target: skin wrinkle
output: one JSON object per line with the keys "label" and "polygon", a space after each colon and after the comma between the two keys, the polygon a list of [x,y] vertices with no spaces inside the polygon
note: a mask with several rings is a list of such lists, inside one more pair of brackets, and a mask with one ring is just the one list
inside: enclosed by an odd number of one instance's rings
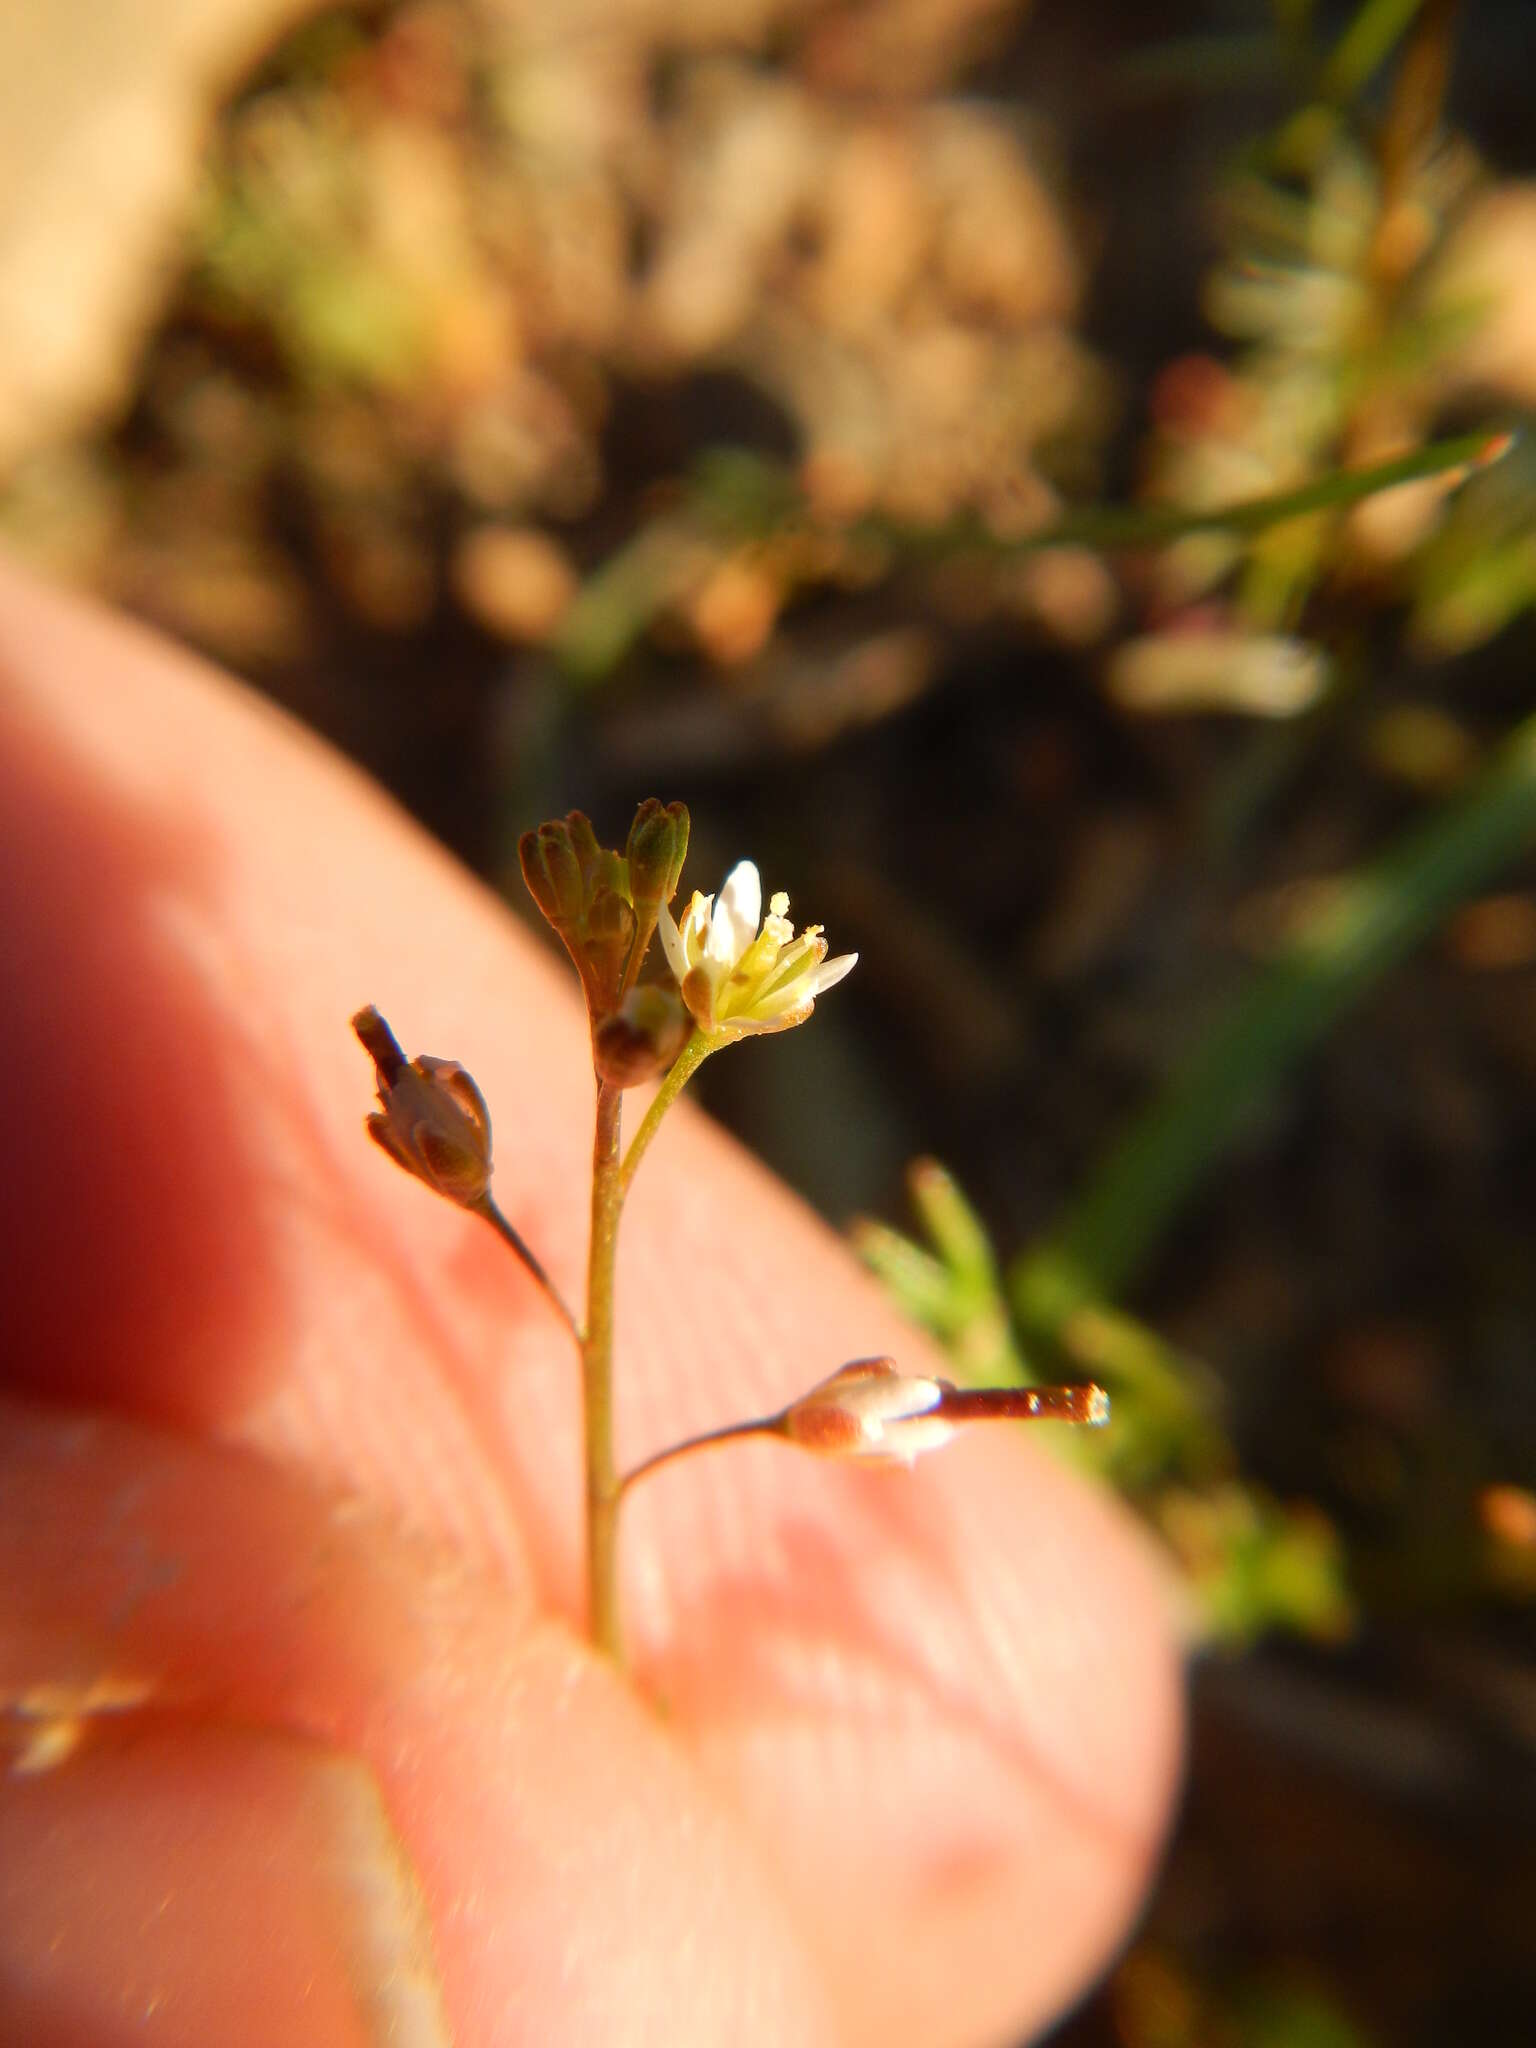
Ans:
{"label": "skin wrinkle", "polygon": [[[529,1318],[548,1312],[534,1284],[516,1263],[455,1243],[450,1264],[433,1285],[424,1273],[380,1247],[366,1211],[349,1201],[333,1135],[334,1105],[308,1084],[302,1045],[292,1040],[278,1054],[282,1019],[258,1038],[263,1099],[281,1114],[283,1133],[307,1169],[294,1177],[299,1212],[286,1221],[322,1231],[345,1253],[344,1263],[365,1267],[382,1252],[397,1328],[410,1333],[409,1354],[432,1366],[432,1400],[405,1414],[409,1395],[398,1369],[385,1391],[397,1425],[390,1433],[400,1451],[418,1442],[424,1427],[439,1450],[452,1444],[451,1458],[414,1459],[414,1469],[431,1475],[427,1497],[403,1489],[396,1460],[376,1463],[373,1474],[391,1473],[393,1499],[428,1530],[451,1522],[455,1534],[507,1569],[527,1571],[526,1548],[506,1508],[507,1463],[495,1453],[505,1445],[491,1374],[474,1358],[469,1337],[461,1331],[463,1305],[472,1280],[483,1310],[500,1309],[499,1321],[525,1346]],[[234,1434],[260,1445],[265,1434],[259,1408],[241,1420]],[[344,1484],[353,1474],[340,1437],[327,1447],[335,1453],[334,1471]],[[515,1356],[499,1370],[516,1370]],[[474,1521],[464,1521],[472,1499]]]}
{"label": "skin wrinkle", "polygon": [[[707,1693],[709,1723],[714,1730],[728,1717],[747,1721],[812,1710],[819,1702],[786,1694],[782,1668],[772,1656],[779,1634],[805,1635],[804,1600],[795,1589],[814,1583],[825,1599],[829,1643],[835,1643],[840,1662],[866,1663],[902,1691],[916,1696],[949,1727],[971,1731],[1012,1773],[1044,1790],[1081,1832],[1140,1866],[1155,1855],[1160,1832],[1109,1810],[1085,1788],[1082,1773],[1065,1769],[1059,1752],[995,1708],[981,1709],[963,1684],[945,1681],[909,1630],[905,1638],[879,1619],[857,1567],[831,1553],[816,1525],[788,1523],[777,1532],[786,1564],[776,1595],[759,1579],[716,1579],[702,1608],[684,1609],[673,1618],[676,1645],[732,1643],[728,1693]],[[659,1658],[653,1674],[681,1720],[686,1711],[681,1702],[699,1689],[684,1648]],[[902,1534],[926,1567],[929,1562],[919,1539]],[[747,1613],[751,1627],[732,1630],[729,1617]]]}
{"label": "skin wrinkle", "polygon": [[[396,1328],[407,1334],[406,1353],[439,1366],[434,1378],[435,1407],[449,1410],[444,1420],[433,1419],[433,1440],[439,1447],[457,1438],[478,1448],[465,1467],[458,1459],[417,1463],[414,1469],[434,1475],[425,1490],[407,1491],[401,1481],[398,1457],[380,1459],[372,1466],[372,1475],[390,1474],[389,1492],[405,1514],[420,1520],[426,1529],[443,1526],[452,1512],[455,1533],[486,1558],[498,1558],[506,1569],[523,1568],[520,1538],[509,1517],[480,1500],[497,1489],[485,1454],[499,1439],[480,1428],[472,1399],[471,1362],[452,1317],[452,1295],[435,1295],[409,1270],[394,1266],[388,1279]],[[295,1112],[287,1119],[296,1137],[306,1138],[311,1170],[304,1184],[310,1191],[308,1225],[318,1227],[349,1261],[365,1264],[371,1252],[365,1225],[338,1195],[323,1204],[317,1190],[337,1187],[332,1163],[312,1121]],[[317,1445],[319,1464],[329,1450],[337,1477],[345,1483],[352,1473],[345,1440],[338,1430],[331,1442]],[[388,1392],[397,1418],[403,1418],[410,1397],[405,1379],[397,1373]],[[243,1419],[235,1433],[258,1444],[264,1435],[259,1411]],[[414,1433],[396,1425],[385,1432],[394,1452],[405,1450]],[[296,1357],[313,1361],[311,1371],[325,1373],[328,1363],[303,1348]],[[474,1522],[466,1522],[464,1510],[474,1501]],[[303,1072],[295,1053],[293,1070]]]}
{"label": "skin wrinkle", "polygon": [[[447,1283],[435,1294],[420,1275],[395,1264],[386,1279],[395,1333],[405,1340],[401,1348],[432,1372],[426,1400],[416,1398],[415,1376],[395,1371],[386,1389],[380,1439],[390,1450],[372,1468],[374,1475],[389,1474],[388,1491],[403,1513],[428,1531],[450,1526],[475,1554],[516,1575],[530,1570],[524,1532],[508,1505],[508,1464],[496,1454],[504,1446],[491,1372],[517,1370],[516,1355],[485,1368],[453,1316],[463,1297]],[[314,1446],[318,1468],[329,1454],[332,1472],[342,1485],[355,1478],[347,1400],[333,1419],[321,1425],[324,1441]],[[292,1392],[301,1398],[306,1381],[312,1388],[308,1411],[317,1421],[329,1406],[314,1383],[335,1376],[331,1354],[304,1350],[296,1358]],[[371,1255],[367,1232],[340,1205],[327,1220],[336,1243],[350,1238],[349,1255],[361,1264]],[[269,1420],[259,1412],[245,1419],[237,1434],[258,1447],[270,1440]],[[422,1461],[418,1449],[424,1437],[434,1445],[433,1458]]]}
{"label": "skin wrinkle", "polygon": [[[756,1887],[765,1954],[801,1989],[824,1973],[845,2043],[965,2044],[1044,2018],[1082,1983],[1117,1934],[1168,1810],[1178,1744],[1177,1680],[1157,1576],[1119,1519],[1019,1440],[944,1451],[909,1478],[837,1472],[779,1446],[744,1447],[647,1482],[630,1508],[626,1588],[644,1687],[673,1709],[660,1752],[653,1718],[609,1698],[612,1684],[548,1617],[576,1611],[575,1372],[563,1334],[482,1224],[437,1205],[365,1143],[369,1080],[345,1021],[363,999],[395,1012],[408,1046],[462,1059],[486,1092],[497,1134],[500,1198],[566,1286],[576,1269],[592,1082],[569,994],[493,905],[364,783],[152,644],[25,589],[0,566],[0,670],[22,700],[26,731],[0,706],[0,839],[56,805],[40,863],[8,904],[26,942],[30,1089],[46,1102],[82,1072],[125,1156],[187,1128],[211,1154],[237,1257],[216,1344],[199,1335],[196,1313],[159,1326],[157,1353],[104,1344],[77,1393],[252,1444],[324,1488],[372,1488],[372,1506],[329,1506],[315,1536],[332,1576],[284,1581],[302,1634],[250,1577],[268,1527],[260,1488],[216,1486],[181,1576],[118,1617],[130,1633],[201,1615],[162,1674],[201,1679],[224,1704],[258,1693],[364,1740],[427,1887],[463,2048],[504,2039],[496,1955],[534,1971],[602,1951],[609,1892],[666,1907],[679,1940]],[[638,1423],[667,1432],[774,1407],[847,1357],[888,1349],[917,1371],[932,1359],[802,1206],[683,1104],[663,1128],[631,1200],[619,1272],[621,1444]],[[591,1872],[542,1964],[506,1903],[518,1837],[478,1842],[509,1796],[588,1802],[627,1756],[601,1879]],[[153,880],[163,810],[199,854],[174,881],[227,936],[239,987],[262,992],[234,1057],[220,992],[144,980],[131,891]],[[114,972],[131,1045],[175,1044],[176,1097],[155,1096],[146,1065],[116,1098],[93,997]],[[414,1587],[415,1619],[329,1593],[356,1527]],[[475,1537],[438,1549],[479,1485],[498,1496],[524,1561],[501,1555],[496,1599]],[[192,1309],[217,1262],[198,1233],[218,1226],[169,1171],[147,1191],[172,1208]],[[1038,1869],[1060,1873],[1062,1932],[1044,1952],[997,1935]],[[925,1715],[970,1816],[996,1809],[994,1836],[945,1823],[942,1784],[900,1783]],[[724,1815],[752,1842],[686,1906],[681,1842]],[[53,1392],[79,1333],[37,1315],[26,1330],[25,1379]],[[142,1191],[139,1174],[107,1172],[90,1253],[111,1252]],[[315,1186],[274,1224],[248,1199],[275,1152]],[[143,1511],[104,1516],[100,1498],[73,1518],[145,1571]],[[166,1246],[145,1236],[142,1270],[116,1282],[106,1320],[139,1317]],[[913,1896],[945,1869],[966,1893],[927,1922],[911,1918]],[[497,1714],[498,1779],[468,1789],[458,1777]],[[835,1756],[848,1835],[825,1835],[816,1793]],[[57,1587],[66,1557],[35,1552],[2,1583]],[[717,1968],[756,1968],[757,1941],[716,1927]],[[515,1744],[537,1724],[559,1749],[542,1771]],[[747,1874],[758,1858],[779,1884],[798,1933]],[[883,1832],[866,1852],[852,1821],[862,1795]],[[55,1470],[35,1509],[45,1524],[62,1513]],[[1083,1724],[1098,1730],[1091,1771],[1070,1750]],[[444,1800],[462,1817],[474,1858],[444,1830]],[[483,1615],[451,1655],[442,1646],[470,1608]],[[560,1846],[561,1882],[580,1866],[579,1837]],[[1073,1571],[1040,1578],[1035,1560],[1071,1555]],[[1103,1614],[1084,1631],[1069,1605],[1087,1597]],[[15,1014],[0,1014],[0,1053],[16,1044]],[[22,1203],[17,1241],[32,1242],[38,1218]],[[563,1687],[559,1727],[538,1717]],[[238,1457],[187,1439],[199,1459]]]}
{"label": "skin wrinkle", "polygon": [[[965,1633],[970,1690],[986,1632],[973,1626],[964,1588],[992,1566],[974,1563],[951,1539],[951,1526],[966,1514],[966,1463],[1006,1460],[1020,1479],[1076,1508],[1081,1491],[1013,1433],[1005,1451],[971,1439],[922,1462],[912,1474],[860,1473],[817,1465],[778,1444],[741,1445],[714,1453],[712,1472],[682,1464],[646,1483],[629,1509],[631,1537],[641,1534],[648,1488],[669,1488],[672,1503],[698,1503],[691,1527],[671,1548],[678,1558],[715,1558],[768,1543],[781,1558],[792,1541],[797,1553],[768,1580],[753,1572],[707,1571],[702,1592],[680,1600],[674,1591],[666,1642],[646,1645],[656,1683],[675,1700],[691,1646],[733,1641],[732,1655],[708,1659],[734,1695],[738,1671],[758,1665],[777,1625],[803,1625],[809,1601],[828,1629],[878,1655],[902,1639],[890,1631],[870,1637],[880,1558],[904,1555],[940,1597],[917,1611],[938,1614]],[[699,1281],[678,1312],[680,1290],[654,1288],[661,1260],[645,1263],[652,1285],[641,1311],[648,1328],[676,1320],[680,1341],[692,1318],[711,1333],[712,1344],[755,1376],[747,1412],[767,1412],[819,1372],[793,1343],[826,1257],[819,1229],[804,1212],[787,1220],[786,1249],[798,1279],[793,1290],[730,1287],[715,1282],[710,1261],[699,1260]],[[1116,1774],[1039,1742],[1038,1767],[1055,1781],[1072,1809],[1144,1856],[1161,1829],[1139,1798],[1131,1816],[1104,1810],[1105,1791],[1120,1785]],[[855,1298],[853,1308],[828,1334],[828,1350],[869,1348],[900,1348],[914,1371],[924,1368],[923,1352],[882,1301]],[[713,1168],[724,1214],[745,1203],[760,1167],[733,1148]],[[854,1509],[864,1564],[845,1541],[827,1551],[816,1533],[841,1524],[834,1501]],[[743,1541],[720,1540],[710,1508],[746,1526]],[[644,1258],[643,1236],[665,1197],[633,1220],[636,1262]],[[917,1642],[907,1621],[907,1641],[893,1665],[914,1674]],[[1093,1603],[1092,1578],[1076,1569],[1073,1601]],[[771,1698],[765,1672],[741,1693]],[[674,1155],[673,1168],[684,1181],[694,1164]],[[678,1149],[698,1142],[690,1129],[677,1133]],[[836,1567],[837,1587],[828,1591],[828,1570]],[[793,1503],[810,1505],[798,1520]]]}

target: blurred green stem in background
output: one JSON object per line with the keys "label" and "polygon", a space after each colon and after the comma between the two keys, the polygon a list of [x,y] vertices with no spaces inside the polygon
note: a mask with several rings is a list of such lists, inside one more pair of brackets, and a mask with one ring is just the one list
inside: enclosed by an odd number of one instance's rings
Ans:
{"label": "blurred green stem in background", "polygon": [[1392,53],[1424,5],[1425,0],[1367,0],[1344,29],[1324,65],[1318,89],[1320,97],[1338,106],[1355,100]]}
{"label": "blurred green stem in background", "polygon": [[[1248,1643],[1276,1627],[1328,1640],[1347,1632],[1353,1618],[1340,1541],[1326,1517],[1308,1505],[1286,1505],[1243,1477],[1220,1420],[1220,1386],[1206,1367],[1130,1315],[1103,1305],[1078,1307],[1051,1344],[1051,1368],[1103,1378],[1114,1388],[1114,1427],[1088,1440],[1077,1432],[1052,1443],[1055,1455],[1108,1481],[1139,1510],[1173,1556],[1184,1592],[1186,1621],[1192,1638],[1233,1646]],[[908,1185],[927,1244],[868,1221],[855,1231],[859,1250],[902,1309],[938,1336],[961,1380],[1022,1382],[1032,1376],[1015,1334],[998,1267],[984,1227],[950,1175],[933,1161],[915,1164]]]}
{"label": "blurred green stem in background", "polygon": [[1361,997],[1433,931],[1452,908],[1536,842],[1536,722],[1518,725],[1475,784],[1359,872],[1342,879],[1294,931],[1278,957],[1237,994],[1147,1111],[1134,1121],[1055,1232],[1015,1261],[1004,1282],[983,1227],[948,1174],[928,1162],[913,1170],[912,1193],[927,1245],[876,1223],[859,1227],[858,1247],[904,1309],[938,1336],[963,1376],[1028,1379],[1032,1351],[1110,1384],[1118,1426],[1099,1441],[1064,1444],[1063,1454],[1098,1471],[1138,1504],[1180,1562],[1196,1632],[1231,1643],[1245,1641],[1275,1625],[1329,1637],[1347,1628],[1351,1614],[1340,1547],[1331,1526],[1316,1510],[1288,1508],[1242,1478],[1220,1418],[1220,1387],[1206,1368],[1114,1303],[1141,1274],[1165,1232],[1268,1090]]}
{"label": "blurred green stem in background", "polygon": [[1150,1108],[1132,1123],[1057,1231],[1017,1262],[1010,1276],[1011,1298],[1025,1334],[1054,1340],[1078,1309],[1112,1299],[1133,1283],[1198,1182],[1232,1141],[1247,1114],[1290,1064],[1317,1042],[1340,1014],[1437,927],[1454,904],[1486,883],[1536,839],[1536,717],[1518,725],[1476,784],[1360,872],[1341,881],[1324,904],[1304,920],[1276,960],[1239,993]]}
{"label": "blurred green stem in background", "polygon": [[1365,467],[1335,471],[1296,488],[1203,509],[1179,505],[1098,506],[1071,513],[1044,529],[1016,540],[992,542],[1002,552],[1027,553],[1067,545],[1106,549],[1129,549],[1160,546],[1189,534],[1211,531],[1251,535],[1317,512],[1347,508],[1373,495],[1405,483],[1463,470],[1471,472],[1502,458],[1511,444],[1508,436],[1480,432],[1439,440],[1399,457]]}
{"label": "blurred green stem in background", "polygon": [[[873,543],[919,557],[966,551],[1015,557],[1067,546],[1113,551],[1160,547],[1191,534],[1220,531],[1249,537],[1318,512],[1344,509],[1401,484],[1485,468],[1508,452],[1510,437],[1479,432],[1442,439],[1388,461],[1320,476],[1299,487],[1207,508],[1170,504],[1089,506],[1070,513],[1031,534],[1000,538],[972,519],[925,531],[868,518],[846,529],[849,544]],[[701,535],[746,540],[767,535],[805,512],[792,480],[782,468],[738,450],[717,450],[700,460],[685,504],[658,517],[587,577],[554,642],[555,657],[568,679],[592,684],[610,675],[672,598]]]}
{"label": "blurred green stem in background", "polygon": [[[1231,1454],[1213,1421],[1220,1391],[1210,1373],[1133,1318],[1100,1304],[1079,1309],[1051,1339],[1052,1360],[1091,1376],[1102,1373],[1114,1382],[1116,1427],[1090,1443],[1059,1446],[1068,1461],[1100,1473],[1132,1493],[1173,1473],[1185,1479],[1207,1479],[1231,1468]],[[854,1229],[857,1248],[903,1309],[942,1341],[958,1376],[969,1382],[1025,1382],[1035,1375],[1016,1335],[1001,1272],[981,1221],[950,1174],[935,1161],[922,1160],[911,1167],[907,1189],[928,1245],[919,1244],[887,1226],[866,1220]]]}

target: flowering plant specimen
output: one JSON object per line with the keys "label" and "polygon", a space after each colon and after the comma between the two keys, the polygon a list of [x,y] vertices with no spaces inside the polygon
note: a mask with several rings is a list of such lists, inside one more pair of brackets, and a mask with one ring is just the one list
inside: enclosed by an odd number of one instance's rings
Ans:
{"label": "flowering plant specimen", "polygon": [[[853,969],[856,954],[831,958],[819,925],[795,934],[785,893],[774,893],[764,917],[759,872],[750,860],[736,864],[716,897],[695,891],[680,921],[671,912],[690,837],[686,808],[649,799],[637,811],[622,852],[602,847],[588,818],[576,811],[525,834],[519,846],[523,873],[534,900],[569,952],[586,997],[595,1080],[595,1126],[585,1309],[579,1318],[491,1196],[491,1119],[480,1090],[457,1062],[423,1055],[408,1060],[382,1016],[371,1005],[354,1016],[353,1027],[375,1065],[379,1102],[366,1127],[384,1152],[435,1192],[486,1219],[525,1265],[573,1335],[582,1370],[589,1634],[610,1657],[623,1658],[616,1561],[620,1510],[629,1487],[667,1462],[734,1438],[770,1435],[820,1455],[884,1465],[908,1465],[970,1421],[1049,1418],[1098,1425],[1108,1420],[1108,1398],[1098,1386],[968,1389],[929,1376],[903,1374],[889,1357],[845,1363],[782,1410],[678,1441],[622,1473],[612,1450],[616,1240],[625,1196],[659,1123],[703,1060],[744,1037],[788,1030],[811,1017],[816,1000]],[[623,1090],[660,1076],[660,1086],[626,1153],[621,1138]],[[669,978],[642,983],[639,978],[658,929]]]}

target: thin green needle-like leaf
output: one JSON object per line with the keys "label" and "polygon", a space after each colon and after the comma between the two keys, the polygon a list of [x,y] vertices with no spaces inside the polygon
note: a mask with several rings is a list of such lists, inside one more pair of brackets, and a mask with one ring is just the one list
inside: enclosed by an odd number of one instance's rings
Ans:
{"label": "thin green needle-like leaf", "polygon": [[630,651],[671,595],[679,545],[669,523],[643,530],[609,557],[583,583],[560,628],[552,650],[568,682],[595,682],[613,671]]}
{"label": "thin green needle-like leaf", "polygon": [[1340,36],[1324,66],[1320,83],[1321,96],[1336,104],[1346,104],[1355,98],[1397,45],[1424,4],[1424,0],[1367,0]]}
{"label": "thin green needle-like leaf", "polygon": [[[1380,465],[1331,473],[1292,490],[1204,509],[1165,505],[1084,507],[1027,536],[1002,539],[970,520],[932,529],[909,529],[870,519],[854,530],[906,552],[928,556],[968,549],[1016,555],[1069,546],[1112,551],[1157,547],[1197,532],[1220,531],[1249,535],[1309,514],[1346,508],[1372,495],[1403,483],[1487,467],[1509,450],[1511,436],[1475,433],[1442,440]],[[694,506],[637,535],[588,578],[567,616],[552,651],[569,681],[593,683],[612,672],[677,592],[679,574],[693,550],[692,520],[714,537],[746,539],[774,529],[793,516],[793,502],[781,473],[738,454],[730,473],[736,488],[724,494],[717,480],[725,459],[702,467]],[[742,483],[754,470],[763,471],[752,489]]]}
{"label": "thin green needle-like leaf", "polygon": [[1278,76],[1299,72],[1294,40],[1273,31],[1218,33],[1172,38],[1136,50],[1111,67],[1107,88],[1115,100],[1129,104],[1169,94],[1215,94],[1250,88],[1257,83],[1272,86]]}
{"label": "thin green needle-like leaf", "polygon": [[1170,506],[1086,507],[1019,541],[996,543],[1008,552],[1035,551],[1069,544],[1109,550],[1163,545],[1188,534],[1212,530],[1252,535],[1295,518],[1330,510],[1345,509],[1370,496],[1405,483],[1456,472],[1479,470],[1502,458],[1512,444],[1510,436],[1479,433],[1442,440],[1395,459],[1365,468],[1335,472],[1294,489],[1205,509]]}

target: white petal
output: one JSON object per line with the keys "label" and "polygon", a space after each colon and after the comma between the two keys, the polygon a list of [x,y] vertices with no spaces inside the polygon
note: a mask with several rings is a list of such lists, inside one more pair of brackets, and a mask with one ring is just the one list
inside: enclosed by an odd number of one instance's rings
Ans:
{"label": "white petal", "polygon": [[[718,1030],[726,1037],[730,1039],[776,1032],[787,1027],[780,1017],[766,1018],[733,1016],[718,1025]],[[803,1021],[803,1017],[797,1017],[794,1021]]]}
{"label": "white petal", "polygon": [[733,967],[756,937],[761,920],[761,885],[758,870],[752,861],[739,862],[728,876],[716,901],[705,950],[707,960],[725,969]]}
{"label": "white petal", "polygon": [[662,903],[659,908],[658,928],[666,958],[673,974],[680,985],[688,973],[688,961],[682,935],[667,903]]}
{"label": "white petal", "polygon": [[943,1388],[932,1378],[894,1373],[851,1380],[838,1389],[838,1405],[858,1418],[865,1429],[878,1432],[881,1426],[892,1421],[917,1417],[936,1407],[943,1398]]}
{"label": "white petal", "polygon": [[851,953],[825,962],[813,971],[796,990],[797,996],[814,998],[839,982],[849,973],[858,960],[858,953]]}
{"label": "white petal", "polygon": [[955,1434],[954,1425],[938,1415],[925,1415],[895,1420],[875,1425],[873,1430],[866,1432],[866,1447],[859,1452],[864,1458],[897,1461],[910,1465],[918,1455],[944,1446]]}

